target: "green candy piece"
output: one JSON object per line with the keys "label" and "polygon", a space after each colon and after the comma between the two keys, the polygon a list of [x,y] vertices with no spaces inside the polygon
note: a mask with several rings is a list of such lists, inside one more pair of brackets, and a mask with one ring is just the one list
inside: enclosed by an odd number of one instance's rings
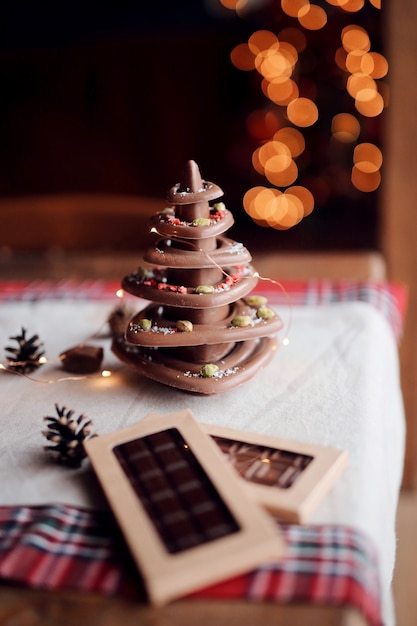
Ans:
{"label": "green candy piece", "polygon": [[194,289],[195,293],[200,294],[210,294],[214,292],[214,287],[210,285],[199,285]]}
{"label": "green candy piece", "polygon": [[235,317],[231,320],[231,322],[232,326],[241,327],[245,327],[251,324],[252,318],[248,315],[240,315]]}
{"label": "green candy piece", "polygon": [[264,306],[260,306],[262,307],[259,307],[256,314],[258,318],[265,319],[269,319],[273,318],[275,314],[273,310],[268,307]]}
{"label": "green candy piece", "polygon": [[222,211],[226,210],[226,207],[224,202],[220,202],[213,204],[213,208],[217,211]]}
{"label": "green candy piece", "polygon": [[150,319],[144,318],[139,320],[138,325],[141,329],[146,331],[151,329],[152,323]]}
{"label": "green candy piece", "polygon": [[177,320],[176,325],[177,329],[182,332],[191,332],[193,329],[193,325],[191,321],[187,320]]}
{"label": "green candy piece", "polygon": [[212,377],[218,372],[219,368],[216,364],[208,363],[210,364],[206,364],[201,368],[200,372],[203,377]]}

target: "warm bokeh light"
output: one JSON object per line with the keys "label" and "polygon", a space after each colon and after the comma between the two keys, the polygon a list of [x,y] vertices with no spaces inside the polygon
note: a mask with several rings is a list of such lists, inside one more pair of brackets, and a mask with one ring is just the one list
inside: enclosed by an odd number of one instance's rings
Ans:
{"label": "warm bokeh light", "polygon": [[248,40],[248,46],[251,52],[255,55],[269,50],[273,46],[278,43],[278,39],[275,34],[268,30],[258,30],[251,35]]}
{"label": "warm bokeh light", "polygon": [[343,48],[348,52],[356,50],[362,50],[366,52],[370,50],[371,45],[368,32],[363,28],[353,24],[346,27],[342,30],[341,39]]}
{"label": "warm bokeh light", "polygon": [[281,78],[289,78],[292,74],[294,68],[298,60],[298,54],[295,48],[287,42],[278,42],[269,48],[258,53],[255,58],[255,66],[258,72],[269,81]]}
{"label": "warm bokeh light", "polygon": [[372,69],[370,70],[370,74],[373,78],[378,79],[382,78],[387,75],[389,66],[388,67],[388,62],[386,58],[382,54],[375,52],[371,52],[366,56],[371,58],[372,64]]}
{"label": "warm bokeh light", "polygon": [[[344,61],[346,71],[350,73],[347,79],[346,90],[354,100],[356,110],[365,117],[375,117],[381,114],[385,106],[384,98],[378,88],[376,80],[386,75],[388,71],[388,63],[385,57],[381,54],[370,51],[371,45],[368,33],[364,28],[351,24],[343,29],[341,35],[342,44],[346,54]],[[339,49],[336,53],[335,59],[338,66],[343,69],[343,54]]]}
{"label": "warm bokeh light", "polygon": [[[274,135],[274,140],[265,143],[254,151],[252,158],[252,163],[256,171],[264,176],[273,184],[279,187],[285,187],[293,183],[296,179],[298,175],[298,169],[293,159],[294,156],[298,156],[304,149],[305,142],[301,134],[294,129],[290,128],[283,128]],[[283,141],[276,140],[279,136]]]}
{"label": "warm bokeh light", "polygon": [[276,210],[268,220],[269,225],[280,230],[288,229],[300,222],[304,214],[302,206],[298,199],[298,198],[283,194],[274,200]]}
{"label": "warm bokeh light", "polygon": [[242,43],[235,46],[230,55],[231,60],[234,66],[239,69],[243,71],[252,71],[255,67],[255,63],[254,56],[247,43]]}
{"label": "warm bokeh light", "polygon": [[339,113],[332,118],[331,130],[333,138],[343,143],[352,143],[359,137],[360,131],[360,125],[358,119],[352,115],[347,113]]}
{"label": "warm bokeh light", "polygon": [[300,155],[304,151],[305,147],[305,141],[304,137],[301,132],[296,129],[292,127],[283,127],[276,132],[273,137],[274,141],[280,142],[286,145],[288,148],[292,157],[294,158]]}
{"label": "warm bokeh light", "polygon": [[[247,214],[253,218],[254,217],[253,212],[253,206],[252,204],[257,194],[266,189],[264,186],[257,186],[249,189],[245,194],[243,198],[243,206]],[[272,192],[274,190],[269,190]],[[271,193],[272,198],[273,193]]]}
{"label": "warm bokeh light", "polygon": [[296,47],[291,43],[287,41],[281,40],[279,43],[279,50],[282,55],[286,58],[293,68],[294,68],[298,61],[298,53]]}
{"label": "warm bokeh light", "polygon": [[275,49],[271,49],[266,53],[257,55],[255,62],[256,68],[260,74],[270,81],[282,77],[288,78],[291,76],[295,63],[279,50]]}
{"label": "warm bokeh light", "polygon": [[277,216],[277,206],[276,199],[282,195],[282,192],[277,189],[272,188],[262,187],[254,196],[251,202],[252,209],[254,213],[258,218],[267,222],[271,219],[273,215]]}
{"label": "warm bokeh light", "polygon": [[226,8],[232,10],[236,10],[239,0],[220,0],[220,3]]}
{"label": "warm bokeh light", "polygon": [[297,18],[300,10],[304,7],[309,6],[309,0],[281,0],[281,7],[284,12],[289,16]]}
{"label": "warm bokeh light", "polygon": [[259,159],[265,168],[267,162],[271,157],[278,156],[283,156],[291,160],[291,153],[289,147],[283,142],[272,140],[262,145],[259,149]]}
{"label": "warm bokeh light", "polygon": [[274,198],[270,200],[266,207],[265,215],[263,218],[268,224],[270,226],[275,228],[279,227],[282,222],[286,219],[288,212],[289,204],[287,200],[282,193],[278,193]]}
{"label": "warm bokeh light", "polygon": [[356,95],[355,102],[355,106],[359,113],[367,117],[375,117],[379,115],[383,111],[384,107],[384,101],[380,93],[368,88],[366,88],[359,91]]}
{"label": "warm bokeh light", "polygon": [[238,12],[244,8],[245,8],[247,4],[247,0],[220,0],[220,3],[226,8]]}
{"label": "warm bokeh light", "polygon": [[[326,0],[327,3],[333,6],[339,7],[347,12],[357,12],[361,10],[365,4],[365,0]],[[370,0],[368,1],[377,8],[381,8],[380,0]],[[376,5],[379,4],[379,7]]]}
{"label": "warm bokeh light", "polygon": [[355,164],[352,169],[351,179],[354,186],[359,190],[365,192],[370,192],[374,191],[379,187],[381,180],[381,175],[379,171],[372,172],[368,173],[361,171]]}
{"label": "warm bokeh light", "polygon": [[285,194],[291,194],[299,199],[303,206],[304,216],[309,215],[313,211],[315,202],[314,201],[314,197],[310,190],[305,187],[301,186],[293,186],[288,188],[285,192]]}
{"label": "warm bokeh light", "polygon": [[366,90],[374,92],[378,91],[376,83],[373,78],[363,73],[354,73],[349,76],[347,81],[346,88],[348,92],[353,98],[357,97],[359,92]]}
{"label": "warm bokeh light", "polygon": [[362,9],[365,3],[365,0],[340,0],[339,5],[344,11],[352,13],[357,12]]}
{"label": "warm bokeh light", "polygon": [[317,5],[309,4],[301,7],[297,15],[299,23],[305,28],[309,30],[318,30],[322,28],[326,25],[327,21],[327,14],[325,10],[321,7]]}
{"label": "warm bokeh light", "polygon": [[[345,60],[345,64],[346,70],[353,74],[354,73],[363,73],[369,75],[373,67],[372,61],[369,57],[369,54],[363,50],[353,50],[347,54]],[[368,61],[366,64],[366,59],[368,56]]]}
{"label": "warm bokeh light", "polygon": [[301,97],[302,98],[297,98],[288,104],[287,109],[287,115],[290,121],[295,125],[301,127],[307,127],[312,125],[318,120],[318,110],[316,104],[312,101],[310,99]]}
{"label": "warm bokeh light", "polygon": [[[376,191],[381,181],[382,152],[375,144],[366,142],[357,143],[362,131],[361,116],[370,118],[379,115],[387,104],[388,86],[377,81],[388,74],[388,61],[383,55],[372,50],[370,35],[365,27],[351,23],[339,30],[341,46],[330,53],[340,78],[339,88],[344,86],[352,100],[344,104],[345,112],[336,113],[331,118],[331,136],[334,155],[351,155],[351,148],[336,144],[353,144],[353,161],[349,182],[349,170],[334,162],[326,173],[305,176],[306,164],[312,163],[312,153],[306,144],[306,139],[301,129],[312,127],[319,120],[320,84],[302,71],[304,58],[314,66],[314,50],[308,54],[307,32],[328,28],[327,10],[333,16],[334,9],[326,9],[307,0],[281,0],[282,13],[298,20],[299,27],[291,26],[283,28],[276,34],[273,30],[259,29],[249,37],[247,43],[238,44],[232,51],[231,60],[235,67],[244,71],[256,70],[260,76],[261,91],[269,103],[264,110],[257,109],[248,115],[246,122],[249,135],[262,144],[252,152],[252,165],[257,174],[264,177],[274,187],[254,186],[245,193],[243,204],[246,212],[256,224],[281,230],[293,227],[312,212],[317,203],[326,204],[335,186],[345,189],[351,185],[361,192]],[[343,11],[346,16],[344,23],[351,20],[350,14],[361,11],[365,0],[326,0],[327,4]],[[244,6],[243,0],[220,0],[229,8]],[[380,9],[380,0],[368,0],[375,7]],[[304,131],[307,137],[317,136],[314,132]],[[326,121],[324,115],[318,126],[319,130]],[[346,111],[355,107],[357,115]],[[302,184],[296,184],[299,177]]]}
{"label": "warm bokeh light", "polygon": [[335,62],[337,66],[338,67],[343,71],[347,71],[346,64],[347,53],[346,50],[342,47],[340,47],[336,50],[335,55]]}
{"label": "warm bokeh light", "polygon": [[257,148],[252,154],[252,164],[254,168],[259,174],[264,175],[264,165],[261,163],[259,155],[260,151],[260,148]]}
{"label": "warm bokeh light", "polygon": [[280,127],[280,120],[274,111],[268,110],[267,111],[258,109],[249,114],[246,120],[246,126],[249,133],[255,139],[263,141],[271,137]]}
{"label": "warm bokeh light", "polygon": [[299,90],[295,81],[284,76],[282,77],[274,78],[271,82],[265,79],[262,83],[262,90],[265,96],[269,98],[273,102],[278,105],[284,106],[288,104],[299,96]]}
{"label": "warm bokeh light", "polygon": [[362,72],[371,76],[373,74],[375,66],[374,60],[372,54],[373,53],[364,53],[360,58],[360,66],[358,70]]}
{"label": "warm bokeh light", "polygon": [[307,44],[307,39],[304,33],[299,28],[291,27],[283,29],[279,32],[278,37],[281,42],[287,42],[291,44],[295,48],[298,53],[302,52],[306,48]]}
{"label": "warm bokeh light", "polygon": [[293,159],[283,154],[278,154],[269,158],[265,165],[265,176],[270,183],[278,187],[286,187],[295,182],[298,176],[298,167]]}
{"label": "warm bokeh light", "polygon": [[359,144],[355,147],[353,157],[353,162],[360,171],[367,173],[372,173],[379,170],[382,167],[383,157],[381,150],[374,144],[367,142],[363,143]]}
{"label": "warm bokeh light", "polygon": [[284,198],[282,193],[278,193],[272,200],[271,199],[265,209],[266,209],[264,218],[268,225],[277,228],[280,224],[285,218],[287,214],[288,210],[288,202]]}
{"label": "warm bokeh light", "polygon": [[300,222],[303,218],[311,213],[314,207],[314,199],[312,193],[304,187],[300,186],[289,187],[284,193],[276,189],[257,186],[247,191],[244,197],[243,204],[246,212],[258,223],[264,226],[268,226],[279,229],[288,229]]}

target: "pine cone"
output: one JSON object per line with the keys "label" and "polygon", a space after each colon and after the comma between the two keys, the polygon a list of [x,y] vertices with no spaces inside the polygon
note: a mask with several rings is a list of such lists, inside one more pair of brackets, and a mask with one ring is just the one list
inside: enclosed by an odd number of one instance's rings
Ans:
{"label": "pine cone", "polygon": [[92,432],[91,427],[92,421],[88,419],[86,415],[82,414],[76,419],[71,418],[75,412],[64,407],[60,408],[55,402],[55,406],[58,417],[53,417],[47,416],[43,419],[48,422],[48,430],[41,432],[53,445],[44,447],[44,449],[50,453],[54,459],[70,467],[75,468],[80,467],[82,460],[86,457],[83,442],[98,435]]}
{"label": "pine cone", "polygon": [[9,363],[9,367],[15,371],[25,374],[33,371],[42,364],[39,360],[45,353],[41,351],[42,343],[36,343],[39,338],[37,334],[33,335],[30,339],[26,337],[26,329],[22,327],[20,335],[9,337],[9,339],[18,342],[18,347],[14,348],[9,346],[4,349],[13,356],[5,355]]}

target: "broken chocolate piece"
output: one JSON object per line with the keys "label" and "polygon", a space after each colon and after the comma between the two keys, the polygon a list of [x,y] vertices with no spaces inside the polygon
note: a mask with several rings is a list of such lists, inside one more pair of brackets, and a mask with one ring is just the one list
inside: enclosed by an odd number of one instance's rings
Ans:
{"label": "broken chocolate piece", "polygon": [[103,357],[103,348],[90,345],[79,345],[67,350],[60,354],[63,367],[67,372],[83,374],[88,374],[97,372],[100,368]]}

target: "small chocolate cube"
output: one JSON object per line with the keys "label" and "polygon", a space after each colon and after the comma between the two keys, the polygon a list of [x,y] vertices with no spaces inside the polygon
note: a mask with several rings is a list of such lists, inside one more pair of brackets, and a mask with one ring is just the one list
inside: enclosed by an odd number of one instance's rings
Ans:
{"label": "small chocolate cube", "polygon": [[89,345],[80,345],[63,352],[60,356],[64,370],[73,373],[88,374],[97,372],[100,368],[103,357],[103,348]]}

